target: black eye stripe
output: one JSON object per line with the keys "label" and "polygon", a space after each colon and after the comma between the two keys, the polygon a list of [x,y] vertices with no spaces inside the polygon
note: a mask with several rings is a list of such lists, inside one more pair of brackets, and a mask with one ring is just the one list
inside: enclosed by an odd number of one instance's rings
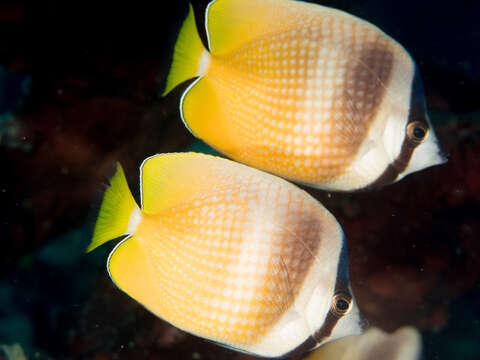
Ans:
{"label": "black eye stripe", "polygon": [[[338,321],[343,317],[336,314],[330,309],[327,314],[323,324],[301,344],[294,349],[282,356],[282,358],[287,358],[301,354],[313,349],[316,346],[330,336]],[[348,266],[347,263],[348,256],[347,255],[347,249],[344,237],[341,242],[343,242],[339,257],[339,262],[337,272],[337,277],[335,287],[335,293],[334,306],[336,301],[341,299],[349,302],[349,308],[352,297],[349,290]],[[342,297],[338,295],[342,293]]]}
{"label": "black eye stripe", "polygon": [[[390,184],[407,168],[411,158],[415,149],[423,140],[428,130],[429,126],[426,115],[425,100],[422,82],[417,68],[415,68],[413,78],[408,119],[406,126],[412,126],[413,123],[417,123],[425,132],[424,137],[410,138],[406,135],[401,146],[400,153],[378,178],[366,187],[366,189],[373,188],[379,186]],[[415,131],[412,128],[412,133]]]}

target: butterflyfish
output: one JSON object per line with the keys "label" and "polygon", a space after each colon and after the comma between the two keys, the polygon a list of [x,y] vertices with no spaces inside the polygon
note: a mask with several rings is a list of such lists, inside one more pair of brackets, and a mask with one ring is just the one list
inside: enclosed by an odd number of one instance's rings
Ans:
{"label": "butterflyfish", "polygon": [[218,0],[209,2],[204,11],[193,3],[178,35],[164,95],[177,87],[181,90],[179,109],[182,120],[191,133],[230,158],[296,182],[327,190],[349,191],[386,185],[398,181],[408,174],[446,161],[427,114],[423,86],[417,67],[405,49],[374,25],[339,10],[306,2],[286,0]]}
{"label": "butterflyfish", "polygon": [[334,217],[317,201],[298,187],[278,177],[223,158],[193,153],[176,153],[152,156],[143,162],[140,169],[141,205],[137,205],[130,191],[120,164],[105,194],[88,251],[114,238],[126,236],[108,256],[107,268],[112,281],[123,291],[160,318],[187,332],[242,352],[267,357],[278,357],[310,350],[330,340],[350,335],[360,334],[366,323],[357,306],[348,277],[346,246],[342,229]]}
{"label": "butterflyfish", "polygon": [[377,328],[369,328],[363,335],[345,337],[331,342],[309,354],[304,360],[404,360],[420,360],[422,355],[422,342],[420,333],[415,327],[405,326],[392,333],[387,333]]}

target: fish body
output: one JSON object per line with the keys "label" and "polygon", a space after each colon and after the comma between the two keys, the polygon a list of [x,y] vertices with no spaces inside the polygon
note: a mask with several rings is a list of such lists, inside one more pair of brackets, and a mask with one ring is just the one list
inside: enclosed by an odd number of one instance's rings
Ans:
{"label": "fish body", "polygon": [[445,162],[426,111],[422,82],[414,62],[403,47],[372,24],[339,10],[300,1],[282,0],[217,0],[209,3],[203,14],[194,14],[192,6],[179,34],[164,95],[178,85],[190,81],[180,100],[180,114],[187,128],[196,136],[230,158],[294,181],[322,189],[348,191],[388,184],[399,180],[409,173]]}
{"label": "fish body", "polygon": [[416,328],[405,326],[392,333],[387,333],[377,328],[369,328],[364,334],[357,336],[351,336],[333,341],[312,352],[305,360],[369,360],[373,359],[378,360],[420,360],[422,353],[422,341],[420,333]]}
{"label": "fish body", "polygon": [[141,207],[137,206],[130,192],[122,170],[119,165],[104,198],[88,251],[116,237],[127,236],[110,254],[107,266],[110,277],[118,287],[153,313],[180,329],[239,351],[269,357],[277,357],[313,349],[332,339],[361,333],[364,322],[355,301],[348,277],[346,246],[341,226],[324,207],[304,191],[277,177],[222,158],[192,153],[158,155],[145,160],[141,167]]}

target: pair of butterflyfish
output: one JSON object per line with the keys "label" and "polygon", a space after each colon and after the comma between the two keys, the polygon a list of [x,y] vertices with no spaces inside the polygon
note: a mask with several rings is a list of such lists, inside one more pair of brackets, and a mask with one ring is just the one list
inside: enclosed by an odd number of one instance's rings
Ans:
{"label": "pair of butterflyfish", "polygon": [[180,111],[183,122],[193,134],[227,156],[251,167],[222,158],[192,153],[162,154],[146,159],[140,167],[141,204],[137,205],[128,187],[122,168],[118,166],[104,197],[89,250],[117,237],[126,236],[113,250],[108,259],[108,273],[117,286],[159,317],[185,331],[242,352],[267,357],[287,356],[314,349],[333,340],[361,333],[366,323],[358,309],[348,276],[346,243],[340,225],[324,207],[307,193],[279,177],[324,189],[349,191],[392,183],[413,172],[445,161],[426,113],[422,84],[414,62],[401,46],[373,25],[341,11],[305,2],[285,0],[215,0],[202,7],[195,1],[181,29],[175,48],[165,94],[177,87],[181,90]]}
{"label": "pair of butterflyfish", "polygon": [[398,181],[408,174],[447,161],[440,149],[426,110],[422,81],[415,63],[404,48],[374,25],[339,10],[305,2],[286,0],[215,0],[203,8],[194,1],[180,31],[174,50],[173,59],[164,95],[180,85],[181,95],[179,109],[183,121],[192,134],[232,159],[296,182],[323,189],[345,191],[376,187]]}
{"label": "pair of butterflyfish", "polygon": [[241,352],[267,357],[287,356],[308,351],[334,339],[361,333],[366,323],[358,309],[348,276],[347,251],[343,231],[333,215],[305,191],[281,178],[224,158],[194,153],[173,153],[156,155],[145,160],[140,169],[141,205],[137,205],[129,189],[122,169],[119,164],[102,203],[89,251],[114,238],[126,236],[110,253],[107,263],[108,274],[118,287],[160,318],[185,331]]}

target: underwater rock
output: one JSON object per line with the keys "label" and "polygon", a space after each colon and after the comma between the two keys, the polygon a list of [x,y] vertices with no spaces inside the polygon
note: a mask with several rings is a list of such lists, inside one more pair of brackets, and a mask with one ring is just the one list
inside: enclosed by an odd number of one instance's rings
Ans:
{"label": "underwater rock", "polygon": [[377,328],[370,328],[363,334],[359,336],[352,336],[343,338],[329,343],[312,352],[305,360],[404,360],[419,360],[422,352],[422,343],[421,336],[418,330],[412,327],[403,327],[390,334],[386,333]]}
{"label": "underwater rock", "polygon": [[[66,109],[50,106],[35,114],[22,115],[19,120],[22,127],[22,136],[26,138],[31,145],[32,150],[27,152],[4,148],[0,153],[0,158],[7,168],[2,177],[2,196],[6,205],[1,211],[10,210],[4,215],[7,220],[2,226],[10,241],[0,256],[2,266],[12,263],[18,256],[37,247],[48,239],[83,223],[93,202],[101,198],[101,194],[116,161],[123,161],[130,173],[134,173],[141,160],[152,153],[173,151],[188,145],[192,138],[183,128],[178,119],[166,116],[163,104],[146,109],[140,105],[124,99],[99,97],[79,103]],[[150,135],[153,132],[157,134],[155,142]]]}
{"label": "underwater rock", "polygon": [[27,75],[19,74],[10,71],[0,64],[0,119],[3,114],[12,112],[20,109],[21,108],[30,89],[31,77]]}
{"label": "underwater rock", "polygon": [[30,88],[31,77],[26,75],[18,74],[8,71],[5,67],[0,65],[0,146],[15,149],[20,149],[26,151],[30,151],[30,145],[21,135],[21,127],[15,114],[23,105],[26,96],[28,95]]}
{"label": "underwater rock", "polygon": [[16,343],[15,343],[11,345],[0,345],[0,359],[11,360],[27,360],[27,357],[26,357],[20,344]]}

